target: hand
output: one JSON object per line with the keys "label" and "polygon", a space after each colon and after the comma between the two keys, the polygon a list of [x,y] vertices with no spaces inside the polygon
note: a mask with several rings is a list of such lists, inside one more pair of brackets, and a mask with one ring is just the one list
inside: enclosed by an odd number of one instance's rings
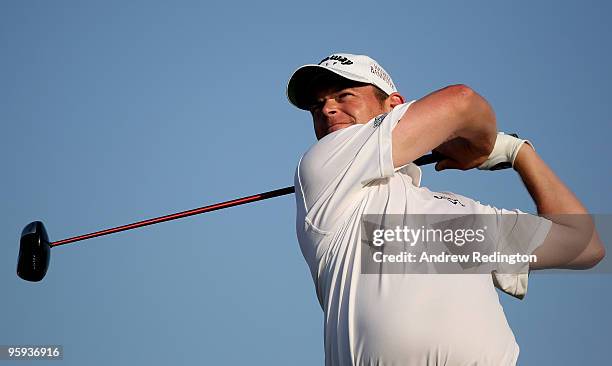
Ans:
{"label": "hand", "polygon": [[472,142],[462,137],[457,137],[445,142],[432,151],[445,157],[435,165],[436,172],[447,169],[454,169],[467,170],[478,167],[486,161],[493,149],[494,141],[486,141]]}
{"label": "hand", "polygon": [[527,140],[521,139],[515,134],[509,134],[507,135],[500,131],[497,135],[496,141],[493,150],[486,161],[481,164],[477,169],[484,170],[496,170],[505,168],[514,167],[514,163],[517,155],[522,145],[526,143],[533,148],[533,145]]}

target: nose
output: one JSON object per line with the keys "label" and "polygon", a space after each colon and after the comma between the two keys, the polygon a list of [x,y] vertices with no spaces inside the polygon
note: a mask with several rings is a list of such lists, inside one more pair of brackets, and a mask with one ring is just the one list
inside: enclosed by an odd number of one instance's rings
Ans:
{"label": "nose", "polygon": [[329,98],[324,101],[322,108],[322,113],[327,116],[329,116],[337,113],[338,105],[336,100],[332,98]]}

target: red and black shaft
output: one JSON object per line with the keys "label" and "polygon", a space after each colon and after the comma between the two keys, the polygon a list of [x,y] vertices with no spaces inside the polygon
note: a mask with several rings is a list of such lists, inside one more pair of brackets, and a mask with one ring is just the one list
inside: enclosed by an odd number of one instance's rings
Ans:
{"label": "red and black shaft", "polygon": [[57,241],[50,243],[50,247],[53,247],[92,238],[146,226],[182,218],[216,210],[254,202],[284,195],[290,194],[295,192],[295,188],[292,186],[267,192],[218,203],[194,209],[171,214],[128,224],[91,233],[81,235]]}

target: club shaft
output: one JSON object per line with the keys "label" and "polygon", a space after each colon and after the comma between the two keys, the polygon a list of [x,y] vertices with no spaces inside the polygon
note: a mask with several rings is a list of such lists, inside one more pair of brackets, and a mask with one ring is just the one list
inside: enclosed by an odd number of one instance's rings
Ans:
{"label": "club shaft", "polygon": [[[292,186],[232,200],[214,204],[190,210],[141,221],[82,235],[61,240],[50,243],[50,247],[58,246],[92,238],[151,225],[167,221],[178,219],[203,213],[240,205],[254,202],[271,198],[290,194],[295,192],[295,188]],[[413,162],[419,166],[433,163],[442,159],[441,155],[434,153],[420,157]]]}
{"label": "club shaft", "polygon": [[230,207],[258,201],[289,194],[294,193],[295,190],[293,186],[236,199],[181,212],[150,219],[129,224],[82,235],[57,241],[50,243],[51,247],[62,245],[92,238],[146,226],[177,219],[208,212]]}

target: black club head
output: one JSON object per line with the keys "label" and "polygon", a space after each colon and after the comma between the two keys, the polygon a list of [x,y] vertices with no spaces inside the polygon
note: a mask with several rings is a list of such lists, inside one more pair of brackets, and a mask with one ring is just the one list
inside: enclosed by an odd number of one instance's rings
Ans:
{"label": "black club head", "polygon": [[17,269],[17,275],[21,278],[28,281],[37,282],[43,279],[48,269],[50,258],[50,245],[47,233],[42,222],[38,221],[34,221],[25,226],[21,235]]}

